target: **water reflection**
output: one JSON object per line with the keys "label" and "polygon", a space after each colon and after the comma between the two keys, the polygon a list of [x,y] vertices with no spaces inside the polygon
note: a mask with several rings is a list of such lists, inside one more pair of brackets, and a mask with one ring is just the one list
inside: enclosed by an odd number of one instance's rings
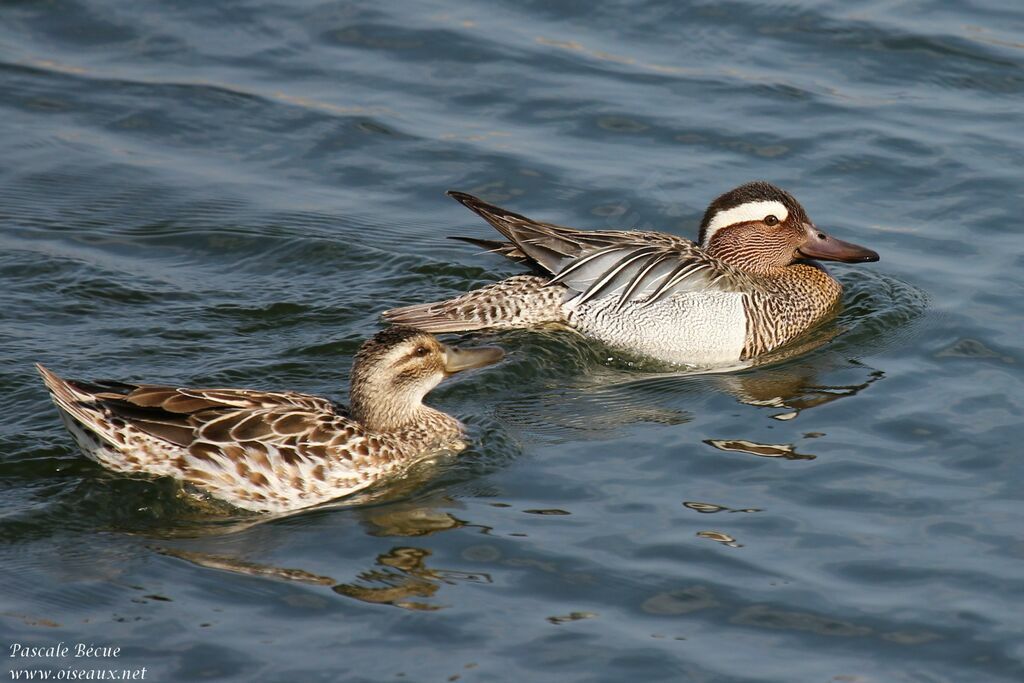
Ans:
{"label": "water reflection", "polygon": [[683,506],[703,514],[708,514],[720,512],[741,513],[748,513],[761,512],[762,510],[758,508],[747,508],[735,509],[720,505],[693,501],[685,501]]}
{"label": "water reflection", "polygon": [[441,609],[445,606],[421,601],[414,598],[432,598],[443,585],[467,582],[478,583],[493,583],[488,573],[431,568],[426,563],[432,552],[424,548],[408,546],[395,546],[386,552],[378,555],[375,562],[376,567],[359,573],[353,581],[341,582],[332,577],[317,574],[300,569],[263,564],[223,555],[167,548],[153,548],[156,553],[183,560],[204,568],[230,572],[241,575],[321,586],[330,586],[335,593],[369,603],[390,605],[411,610],[432,611]]}
{"label": "water reflection", "polygon": [[698,537],[708,539],[730,547],[738,548],[743,546],[734,537],[719,531],[708,530],[704,531],[698,531],[696,534]]}
{"label": "water reflection", "polygon": [[736,397],[739,402],[747,405],[780,409],[784,411],[770,416],[778,420],[790,420],[796,418],[801,411],[827,404],[840,399],[854,396],[885,376],[883,371],[871,369],[857,362],[850,362],[851,368],[861,369],[866,375],[860,383],[833,385],[819,384],[816,379],[817,372],[809,366],[781,369],[777,368],[767,369],[755,373],[731,376],[723,375],[720,379],[723,388]]}
{"label": "water reflection", "polygon": [[266,578],[273,578],[315,585],[331,585],[336,582],[329,577],[319,575],[300,569],[279,567],[252,562],[229,556],[221,555],[163,547],[152,547],[153,551],[161,555],[177,558],[205,568],[227,571],[242,575]]}
{"label": "water reflection", "polygon": [[797,453],[795,444],[770,444],[738,439],[734,440],[714,439],[708,439],[703,442],[723,451],[742,452],[760,457],[779,458],[790,460],[813,460],[818,456],[811,454]]}
{"label": "water reflection", "polygon": [[579,611],[575,611],[565,615],[550,616],[546,619],[550,624],[559,625],[576,621],[595,618],[599,615],[593,612]]}
{"label": "water reflection", "polygon": [[[838,364],[834,358],[825,357],[777,366],[754,368],[732,373],[676,372],[639,375],[631,371],[607,367],[595,368],[585,376],[561,380],[558,385],[516,399],[500,402],[495,411],[499,418],[521,430],[562,440],[586,438],[597,439],[613,437],[616,431],[633,424],[653,423],[674,426],[691,422],[694,409],[716,392],[730,394],[739,404],[772,410],[772,419],[786,421],[796,419],[802,412],[857,395],[885,377],[884,372],[857,361],[845,360]],[[715,441],[714,446],[729,450],[740,450],[745,442],[756,455],[805,459],[814,457],[796,453],[791,445],[758,444],[736,440]],[[854,374],[853,381],[830,383],[821,379],[825,375],[847,377]]]}
{"label": "water reflection", "polygon": [[690,421],[693,417],[688,411],[641,400],[636,400],[626,392],[615,391],[615,385],[595,384],[588,380],[581,380],[558,390],[529,395],[518,399],[502,401],[494,412],[499,419],[522,430],[562,440],[595,439],[607,438],[623,427],[633,424],[645,424],[679,425]]}
{"label": "water reflection", "polygon": [[970,338],[962,338],[933,354],[934,358],[941,359],[950,358],[979,360],[992,360],[1009,365],[1015,365],[1018,361],[1011,353],[991,348],[979,340]]}
{"label": "water reflection", "polygon": [[[404,502],[366,509],[359,514],[369,535],[381,537],[413,537],[426,536],[442,531],[455,529],[465,526],[473,526],[449,513],[421,503]],[[454,504],[450,498],[441,497],[437,503]]]}
{"label": "water reflection", "polygon": [[[281,535],[272,518],[246,520],[210,528],[207,535],[196,538],[202,546],[215,535],[218,547],[233,546],[237,554],[159,546],[150,548],[157,553],[183,560],[200,567],[242,575],[328,587],[337,594],[372,604],[385,604],[406,609],[430,611],[441,609],[445,606],[423,600],[435,597],[442,586],[460,583],[493,583],[490,574],[432,567],[428,562],[432,554],[429,549],[410,545],[397,545],[376,556],[373,567],[358,573],[352,580],[343,580],[293,567],[285,567],[242,559],[242,555],[267,552],[268,547],[279,544]],[[352,509],[370,537],[421,537],[470,525],[438,507],[455,504],[450,498],[439,496],[427,502],[403,502]],[[301,514],[283,522],[290,525],[303,525]],[[316,511],[305,515],[314,519],[324,512]]]}
{"label": "water reflection", "polygon": [[451,584],[459,582],[492,583],[491,577],[485,573],[476,573],[453,570],[433,569],[427,566],[426,561],[431,554],[430,550],[414,547],[395,547],[386,553],[379,555],[376,563],[383,569],[375,569],[360,573],[355,582],[337,584],[332,588],[336,593],[370,603],[387,604],[407,609],[422,610],[433,610],[442,609],[440,605],[410,600],[415,597],[432,597],[444,583]]}

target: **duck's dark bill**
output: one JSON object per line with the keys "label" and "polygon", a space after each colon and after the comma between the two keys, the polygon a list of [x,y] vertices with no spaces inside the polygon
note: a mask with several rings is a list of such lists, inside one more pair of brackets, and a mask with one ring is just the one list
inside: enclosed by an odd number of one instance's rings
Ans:
{"label": "duck's dark bill", "polygon": [[851,263],[866,262],[874,262],[880,260],[877,252],[858,245],[834,238],[821,231],[812,225],[805,224],[805,229],[807,233],[807,241],[797,250],[802,257],[813,259],[836,261]]}
{"label": "duck's dark bill", "polygon": [[504,351],[498,347],[457,348],[444,345],[445,359],[445,370],[449,375],[465,370],[475,369],[493,364],[501,360],[504,356]]}

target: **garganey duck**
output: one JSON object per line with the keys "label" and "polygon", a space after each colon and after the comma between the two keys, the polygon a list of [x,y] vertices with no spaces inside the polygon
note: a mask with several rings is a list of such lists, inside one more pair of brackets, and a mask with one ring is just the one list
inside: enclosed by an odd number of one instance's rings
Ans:
{"label": "garganey duck", "polygon": [[879,260],[877,252],[830,237],[816,227],[792,195],[766,182],[750,182],[716,198],[707,209],[700,226],[699,244],[667,233],[640,231],[586,231],[538,222],[459,192],[447,193],[486,220],[509,241],[459,238],[530,266],[536,274],[515,276],[446,301],[409,306],[384,312],[384,320],[433,332],[451,332],[495,328],[521,328],[550,324],[563,325],[614,347],[674,364],[715,367],[744,361],[788,343],[836,311],[842,288],[814,259],[853,263]]}
{"label": "garganey duck", "polygon": [[490,365],[503,357],[502,349],[494,347],[458,349],[440,344],[431,334],[399,326],[385,330],[361,345],[351,373],[350,414],[326,399],[301,393],[232,389],[197,389],[108,381],[88,382],[62,379],[41,365],[36,365],[69,430],[90,458],[116,472],[173,477],[233,506],[257,512],[281,512],[311,506],[355,492],[401,470],[425,454],[462,449],[462,427],[455,418],[422,404],[423,397],[451,373]]}

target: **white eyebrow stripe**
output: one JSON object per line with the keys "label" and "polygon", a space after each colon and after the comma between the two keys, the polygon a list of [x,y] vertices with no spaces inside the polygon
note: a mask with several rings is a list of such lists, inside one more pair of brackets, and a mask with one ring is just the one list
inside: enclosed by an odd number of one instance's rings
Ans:
{"label": "white eyebrow stripe", "polygon": [[704,241],[702,245],[706,247],[715,233],[722,228],[739,223],[762,220],[769,215],[774,215],[783,223],[788,217],[788,211],[784,204],[776,200],[747,202],[732,208],[716,213],[706,229]]}

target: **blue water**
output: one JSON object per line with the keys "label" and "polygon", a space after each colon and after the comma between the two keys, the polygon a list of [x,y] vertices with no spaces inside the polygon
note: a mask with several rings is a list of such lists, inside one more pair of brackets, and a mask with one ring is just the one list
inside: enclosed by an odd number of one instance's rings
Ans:
{"label": "blue water", "polygon": [[[1024,681],[1024,613],[1022,321],[1024,240],[1019,229],[1024,89],[1024,12],[1010,2],[613,2],[231,3],[68,0],[3,3],[0,15],[0,646],[91,643],[122,648],[117,658],[5,658],[6,669],[147,668],[145,680],[895,682]],[[30,365],[38,360],[69,376],[300,390],[343,399],[351,357],[385,308],[446,297],[520,271],[513,265],[443,238],[453,233],[491,238],[485,225],[442,193],[458,188],[533,217],[579,227],[657,229],[691,237],[708,200],[755,177],[793,191],[823,230],[879,251],[880,263],[830,268],[846,285],[844,313],[809,347],[740,373],[671,375],[566,334],[518,332],[477,337],[509,350],[504,364],[454,381],[432,394],[432,403],[468,423],[474,445],[465,453],[378,488],[371,500],[262,522],[201,509],[178,496],[172,484],[109,474],[76,452]]]}

